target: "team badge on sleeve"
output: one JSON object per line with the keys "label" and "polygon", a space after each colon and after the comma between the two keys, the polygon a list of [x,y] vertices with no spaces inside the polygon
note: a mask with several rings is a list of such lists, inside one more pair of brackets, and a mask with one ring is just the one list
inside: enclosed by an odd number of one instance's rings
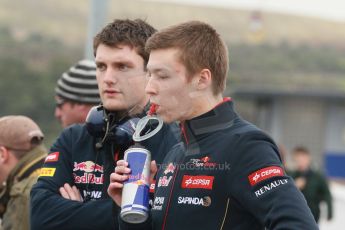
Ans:
{"label": "team badge on sleeve", "polygon": [[252,186],[253,186],[260,182],[270,178],[278,176],[282,176],[284,175],[284,171],[281,167],[277,166],[269,166],[271,167],[266,167],[258,170],[252,173],[248,176],[248,179],[251,185]]}
{"label": "team badge on sleeve", "polygon": [[54,153],[50,153],[45,159],[45,163],[48,162],[57,162],[59,158],[59,152],[52,152]]}
{"label": "team badge on sleeve", "polygon": [[45,168],[41,168],[40,175],[38,176],[43,177],[53,177],[55,173],[56,169],[57,168],[47,168],[43,167]]}

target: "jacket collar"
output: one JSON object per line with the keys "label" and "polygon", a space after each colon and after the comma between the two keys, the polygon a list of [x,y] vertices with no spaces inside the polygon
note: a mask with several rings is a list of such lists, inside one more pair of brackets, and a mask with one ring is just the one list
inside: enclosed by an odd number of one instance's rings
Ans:
{"label": "jacket collar", "polygon": [[184,121],[186,122],[181,123],[181,131],[183,135],[184,142],[187,144],[197,141],[199,137],[210,133],[229,128],[233,125],[234,119],[238,116],[234,110],[232,100],[229,98],[224,98],[224,100],[214,108],[208,112],[201,115],[190,120]]}
{"label": "jacket collar", "polygon": [[39,176],[35,173],[40,169],[44,162],[47,152],[46,148],[42,145],[39,145],[24,155],[17,164],[12,170],[9,175],[6,181],[6,185],[1,192],[0,197],[0,214],[3,213],[5,207],[9,199],[10,193],[11,187],[12,189],[13,184],[24,179],[28,177],[35,176]]}
{"label": "jacket collar", "polygon": [[17,164],[12,170],[7,180],[7,183],[14,180],[19,181],[29,176],[43,165],[45,157],[47,156],[47,152],[46,148],[42,145],[39,145],[27,153],[25,155]]}

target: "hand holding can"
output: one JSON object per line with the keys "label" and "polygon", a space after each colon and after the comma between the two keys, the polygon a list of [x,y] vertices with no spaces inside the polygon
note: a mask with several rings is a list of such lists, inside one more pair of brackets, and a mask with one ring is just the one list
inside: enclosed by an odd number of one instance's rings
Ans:
{"label": "hand holding can", "polygon": [[117,160],[117,166],[115,167],[115,171],[110,176],[110,183],[108,189],[108,193],[109,195],[114,201],[118,206],[121,206],[122,194],[123,185],[124,181],[128,180],[128,174],[132,171],[128,167],[128,162],[127,162],[123,160],[119,160],[118,162]]}
{"label": "hand holding can", "polygon": [[139,145],[136,145],[125,151],[124,160],[128,162],[128,166],[131,170],[131,172],[128,176],[128,180],[124,182],[123,187],[122,194],[121,211],[120,215],[123,220],[129,223],[142,223],[148,218],[149,206],[150,165],[151,159],[151,155],[149,151]]}

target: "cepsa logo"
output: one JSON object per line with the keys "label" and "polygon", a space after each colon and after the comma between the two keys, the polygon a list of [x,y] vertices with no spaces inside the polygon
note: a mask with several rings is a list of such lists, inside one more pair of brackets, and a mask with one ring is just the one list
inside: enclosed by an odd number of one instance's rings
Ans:
{"label": "cepsa logo", "polygon": [[269,167],[263,168],[254,172],[248,176],[249,181],[252,186],[253,186],[258,183],[269,178],[277,176],[283,176],[284,174],[284,172],[282,168],[277,166],[271,166]]}
{"label": "cepsa logo", "polygon": [[59,158],[59,152],[52,152],[54,153],[50,153],[45,159],[45,163],[50,162],[57,162]]}
{"label": "cepsa logo", "polygon": [[212,190],[213,184],[214,176],[208,176],[202,175],[194,176],[188,175],[184,175],[183,178],[181,186],[183,188],[197,189],[198,188],[203,189],[207,189]]}
{"label": "cepsa logo", "polygon": [[87,162],[83,162],[77,163],[79,162],[74,162],[74,167],[73,171],[83,171],[88,173],[93,172],[99,172],[103,173],[103,166],[97,164],[92,161],[85,161]]}

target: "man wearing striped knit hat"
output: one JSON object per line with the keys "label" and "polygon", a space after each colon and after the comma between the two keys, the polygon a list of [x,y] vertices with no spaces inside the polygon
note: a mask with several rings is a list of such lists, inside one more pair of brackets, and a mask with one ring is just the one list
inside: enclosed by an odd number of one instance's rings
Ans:
{"label": "man wearing striped knit hat", "polygon": [[59,120],[61,124],[64,128],[76,123],[84,123],[87,115],[89,111],[94,105],[98,105],[100,102],[98,87],[96,79],[96,69],[95,62],[90,60],[80,60],[77,64],[73,66],[66,72],[64,72],[58,80],[57,85],[55,89],[56,96],[55,97],[56,102],[55,117]]}

